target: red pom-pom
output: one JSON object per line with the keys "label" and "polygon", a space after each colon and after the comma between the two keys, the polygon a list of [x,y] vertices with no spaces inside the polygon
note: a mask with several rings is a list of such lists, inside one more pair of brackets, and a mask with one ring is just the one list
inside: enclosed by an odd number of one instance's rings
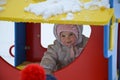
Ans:
{"label": "red pom-pom", "polygon": [[45,72],[43,68],[44,67],[39,66],[41,65],[35,64],[30,64],[26,66],[21,72],[21,80],[45,80],[46,79]]}

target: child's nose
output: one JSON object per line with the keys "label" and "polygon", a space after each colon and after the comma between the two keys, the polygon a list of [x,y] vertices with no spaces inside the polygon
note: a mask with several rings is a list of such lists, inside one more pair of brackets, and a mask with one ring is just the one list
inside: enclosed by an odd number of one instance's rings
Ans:
{"label": "child's nose", "polygon": [[70,40],[70,37],[68,36],[65,38],[68,40]]}

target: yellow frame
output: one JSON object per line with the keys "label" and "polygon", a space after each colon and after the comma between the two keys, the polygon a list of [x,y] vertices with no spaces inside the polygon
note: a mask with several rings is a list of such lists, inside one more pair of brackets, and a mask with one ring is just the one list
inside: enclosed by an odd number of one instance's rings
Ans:
{"label": "yellow frame", "polygon": [[83,10],[79,12],[74,13],[74,19],[70,20],[66,20],[65,17],[66,19],[66,14],[63,14],[51,17],[47,19],[43,19],[42,16],[37,16],[31,13],[27,12],[24,11],[24,8],[28,6],[31,3],[36,3],[32,0],[8,0],[8,3],[4,6],[2,6],[6,9],[0,12],[0,20],[3,20],[17,22],[27,22],[42,23],[58,23],[65,24],[63,23],[70,24],[79,24],[94,25],[104,25],[108,24],[110,20],[113,15],[114,11],[114,9],[110,8],[112,9],[107,9],[101,10],[103,9],[95,10]]}

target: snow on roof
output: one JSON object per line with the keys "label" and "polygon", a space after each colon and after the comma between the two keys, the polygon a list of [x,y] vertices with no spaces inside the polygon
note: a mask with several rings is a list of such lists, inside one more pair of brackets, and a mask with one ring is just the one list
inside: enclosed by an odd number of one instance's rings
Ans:
{"label": "snow on roof", "polygon": [[41,15],[39,16],[43,16],[44,19],[46,19],[52,16],[58,15],[60,14],[67,13],[67,15],[66,19],[72,19],[74,18],[72,14],[72,13],[82,11],[80,10],[86,9],[93,10],[97,9],[101,7],[109,8],[110,7],[109,2],[109,0],[93,0],[89,2],[84,3],[79,0],[47,0],[47,1],[35,3],[34,4],[30,4],[26,7],[23,9],[28,12],[33,13],[38,16]]}
{"label": "snow on roof", "polygon": [[5,0],[0,0],[0,11],[1,11],[5,9],[1,6],[4,5],[8,2]]}

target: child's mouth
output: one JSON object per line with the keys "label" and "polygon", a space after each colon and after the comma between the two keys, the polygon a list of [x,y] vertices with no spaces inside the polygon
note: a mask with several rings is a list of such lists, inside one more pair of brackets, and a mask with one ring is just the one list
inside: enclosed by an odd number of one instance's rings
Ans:
{"label": "child's mouth", "polygon": [[69,44],[72,42],[70,41],[68,42],[66,43]]}

